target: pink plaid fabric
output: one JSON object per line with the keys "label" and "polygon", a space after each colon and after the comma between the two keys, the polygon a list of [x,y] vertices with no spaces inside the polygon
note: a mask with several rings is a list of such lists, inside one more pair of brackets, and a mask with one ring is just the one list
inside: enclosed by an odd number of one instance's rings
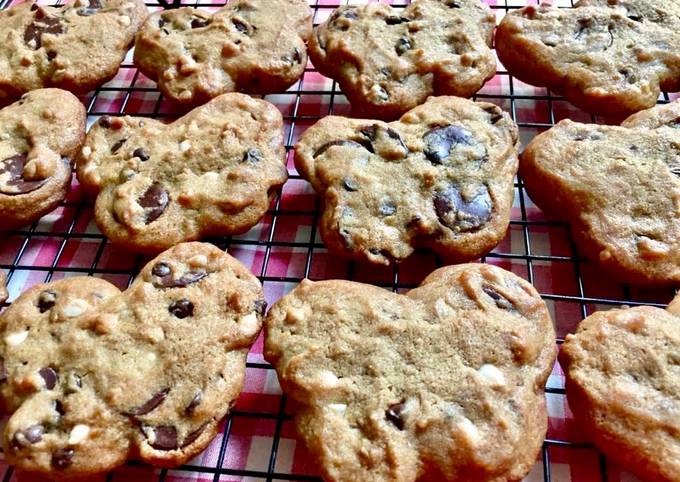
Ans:
{"label": "pink plaid fabric", "polygon": [[[137,464],[126,465],[109,475],[108,480],[130,482],[162,480],[175,482],[206,481],[311,480],[318,474],[302,444],[296,440],[294,429],[274,371],[264,362],[261,336],[250,353],[245,387],[230,417],[222,423],[222,432],[203,454],[186,466],[172,470],[161,470]],[[305,276],[313,279],[348,278],[404,291],[416,285],[439,264],[432,254],[418,253],[395,270],[357,265],[339,260],[325,250],[316,228],[318,205],[310,185],[296,175],[290,150],[288,155],[291,178],[261,223],[242,236],[211,240],[224,247],[263,280],[267,301],[271,304],[294,287]],[[620,304],[649,303],[664,304],[674,295],[671,290],[652,290],[627,287],[601,275],[592,265],[580,259],[570,241],[567,226],[547,219],[517,185],[511,225],[503,242],[482,261],[503,267],[533,282],[551,309],[559,338],[572,331],[585,315]],[[80,274],[100,276],[124,289],[146,259],[110,245],[102,238],[93,221],[92,207],[74,178],[72,191],[63,205],[40,220],[35,227],[0,235],[0,265],[9,275],[10,302],[33,284]],[[548,382],[549,429],[543,453],[526,480],[563,482],[616,481],[634,481],[589,445],[573,419],[563,392],[563,373],[557,364]],[[478,98],[493,102],[515,114],[523,143],[562,118],[592,122],[592,117],[545,91],[510,78],[499,64],[499,73],[478,93]],[[80,97],[88,109],[90,124],[101,114],[127,114],[170,118],[176,115],[172,104],[161,98],[153,83],[133,67],[130,53],[116,77],[96,92]],[[333,82],[314,71],[310,63],[303,79],[284,93],[265,97],[279,108],[286,118],[285,139],[290,148],[306,129],[327,113],[350,114],[350,106]],[[347,0],[308,0],[315,9],[315,24],[325,20],[337,5]],[[508,9],[539,2],[518,0],[487,0],[500,20]],[[23,480],[1,461],[5,480]],[[209,0],[198,7],[214,10],[224,2]],[[570,0],[559,0],[558,6],[571,6]],[[406,5],[408,0],[394,0],[392,5]],[[195,6],[195,2],[183,1],[184,5]]]}

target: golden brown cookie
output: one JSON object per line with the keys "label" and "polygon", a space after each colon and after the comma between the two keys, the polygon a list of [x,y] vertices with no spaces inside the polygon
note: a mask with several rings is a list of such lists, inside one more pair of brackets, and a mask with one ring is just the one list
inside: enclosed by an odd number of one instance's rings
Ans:
{"label": "golden brown cookie", "polygon": [[581,0],[573,9],[553,7],[547,4],[526,7],[508,13],[498,27],[495,44],[499,59],[512,75],[529,84],[547,87],[561,94],[582,109],[604,115],[624,116],[654,106],[661,90],[680,91],[680,0]]}
{"label": "golden brown cookie", "polygon": [[85,136],[86,109],[72,93],[58,89],[40,89],[26,94],[18,101],[0,110],[0,231],[16,228],[31,223],[54,209],[64,198],[71,186],[72,160],[80,147]]}
{"label": "golden brown cookie", "polygon": [[565,120],[533,139],[521,155],[520,172],[530,197],[545,211],[570,222],[573,236],[583,254],[600,264],[621,280],[634,283],[680,284],[680,100],[671,104],[656,107],[630,117],[620,126],[582,124]]}
{"label": "golden brown cookie", "polygon": [[23,294],[0,316],[0,359],[2,366],[0,396],[4,410],[11,414],[3,433],[5,459],[22,471],[58,480],[92,476],[107,471],[132,458],[160,466],[181,465],[202,451],[214,439],[220,422],[240,392],[244,381],[246,354],[259,333],[265,304],[260,283],[240,262],[210,244],[186,243],[174,247],[147,264],[125,293],[103,280],[89,277],[74,277],[34,287]]}
{"label": "golden brown cookie", "polygon": [[329,116],[322,119],[304,133],[295,149],[296,167],[323,199],[323,214],[319,228],[326,246],[334,252],[347,257],[383,264],[402,261],[418,247],[429,248],[450,262],[467,261],[486,254],[504,237],[508,225],[513,197],[513,185],[518,163],[517,156],[518,130],[510,116],[494,105],[453,97],[431,97],[426,103],[404,114],[400,120],[388,124],[380,121]]}
{"label": "golden brown cookie", "polygon": [[227,235],[243,233],[255,225],[265,213],[277,190],[287,179],[282,136],[282,116],[276,107],[268,102],[241,94],[233,93],[221,95],[170,124],[164,124],[154,119],[126,117],[102,117],[89,131],[78,161],[77,172],[79,181],[89,190],[96,194],[95,217],[100,230],[114,242],[134,250],[158,252],[177,243],[210,235]]}
{"label": "golden brown cookie", "polygon": [[495,24],[495,16],[488,7],[477,0],[416,0],[404,9],[397,10],[383,3],[371,3],[359,6],[343,6],[334,11],[327,21],[318,26],[309,44],[310,58],[320,73],[336,80],[356,111],[361,115],[390,120],[423,103],[429,95],[473,96],[496,72],[495,56],[490,48]]}
{"label": "golden brown cookie", "polygon": [[472,264],[441,268],[427,277],[419,287],[402,296],[373,286],[342,280],[314,282],[306,280],[272,307],[265,321],[265,358],[275,366],[283,391],[294,401],[295,425],[326,481],[406,482],[421,481],[516,481],[525,476],[534,464],[546,433],[547,417],[543,388],[555,358],[555,334],[546,305],[531,285],[509,272],[490,265]]}
{"label": "golden brown cookie", "polygon": [[159,88],[164,95],[176,101],[195,106],[221,94],[234,91],[263,94],[283,91],[301,77],[307,62],[306,43],[312,34],[312,12],[305,0],[236,0],[213,14],[189,7],[159,12],[150,16],[138,34],[134,54],[135,64],[144,74],[158,82]]}
{"label": "golden brown cookie", "polygon": [[581,322],[575,335],[568,335],[560,353],[560,360],[566,375],[566,388],[569,405],[577,420],[597,447],[625,469],[648,481],[673,482],[680,480],[680,294],[666,310],[646,306],[597,312]]}

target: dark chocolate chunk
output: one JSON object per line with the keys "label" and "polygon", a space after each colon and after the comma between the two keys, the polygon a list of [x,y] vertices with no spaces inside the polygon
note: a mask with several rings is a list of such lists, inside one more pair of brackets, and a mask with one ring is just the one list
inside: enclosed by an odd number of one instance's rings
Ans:
{"label": "dark chocolate chunk", "polygon": [[401,403],[391,404],[385,412],[386,419],[394,425],[400,430],[404,430],[405,425],[405,421],[403,417],[404,404],[402,401]]}
{"label": "dark chocolate chunk", "polygon": [[190,316],[193,316],[194,306],[189,300],[185,299],[181,299],[172,303],[169,307],[169,312],[178,318],[183,319]]}
{"label": "dark chocolate chunk", "polygon": [[[165,263],[158,263],[154,268],[160,264],[164,265],[168,270],[168,274],[164,275],[160,275],[153,273],[161,279],[153,282],[154,286],[160,288],[168,288],[185,287],[199,281],[208,275],[206,272],[187,272],[177,279],[174,279],[171,272]],[[160,266],[156,272],[165,272],[165,268]]]}
{"label": "dark chocolate chunk", "polygon": [[133,151],[133,156],[139,158],[142,162],[146,162],[150,157],[147,151],[143,148],[139,147]]}
{"label": "dark chocolate chunk", "polygon": [[423,137],[426,145],[424,153],[427,159],[434,164],[442,164],[445,159],[449,156],[453,147],[460,144],[465,145],[471,145],[475,140],[471,132],[467,129],[461,126],[455,125],[450,125],[443,127],[438,127],[431,130]]}
{"label": "dark chocolate chunk", "polygon": [[51,462],[53,467],[57,469],[63,469],[68,467],[72,464],[75,451],[71,448],[62,448],[57,450],[53,453]]}
{"label": "dark chocolate chunk", "polygon": [[411,20],[405,17],[390,16],[385,19],[386,23],[389,25],[398,25],[403,23],[407,23]]}
{"label": "dark chocolate chunk", "polygon": [[45,431],[45,427],[40,424],[34,424],[21,431],[15,433],[12,439],[11,444],[14,449],[20,449],[20,448],[30,444],[34,444],[40,442]]}
{"label": "dark chocolate chunk", "polygon": [[54,410],[61,416],[63,416],[66,412],[66,411],[63,404],[60,400],[55,400],[54,405]]}
{"label": "dark chocolate chunk", "polygon": [[152,269],[152,273],[154,276],[163,277],[169,275],[171,272],[169,265],[163,262],[159,262],[154,265]]}
{"label": "dark chocolate chunk", "polygon": [[197,406],[201,403],[202,399],[202,392],[198,391],[194,396],[185,409],[185,414],[191,416],[194,412]]}
{"label": "dark chocolate chunk", "polygon": [[40,293],[37,306],[40,312],[43,313],[51,309],[55,305],[57,297],[56,293],[52,291],[47,290]]}
{"label": "dark chocolate chunk", "polygon": [[161,450],[174,450],[178,448],[177,435],[177,431],[175,427],[166,425],[164,426],[149,427],[149,429],[153,431],[153,441],[149,441],[149,443],[154,449]]}
{"label": "dark chocolate chunk", "polygon": [[27,45],[31,42],[34,42],[35,47],[32,47],[34,51],[42,47],[42,36],[45,34],[52,34],[56,35],[64,32],[60,17],[41,16],[43,17],[41,19],[37,14],[44,11],[41,9],[36,12],[36,20],[27,25],[24,32],[24,41]]}
{"label": "dark chocolate chunk", "polygon": [[54,368],[46,367],[39,370],[39,375],[44,379],[45,386],[48,390],[52,390],[55,387],[58,380],[58,375]]}
{"label": "dark chocolate chunk", "polygon": [[255,148],[250,148],[243,154],[242,162],[253,163],[257,163],[263,161],[263,154],[259,149]]}
{"label": "dark chocolate chunk", "polygon": [[155,182],[149,187],[139,199],[139,204],[145,209],[146,215],[145,223],[149,224],[153,222],[161,216],[167,207],[170,200],[168,193],[160,183]]}
{"label": "dark chocolate chunk", "polygon": [[141,405],[132,409],[127,412],[123,412],[127,415],[135,416],[139,416],[144,415],[149,413],[158,407],[166,398],[171,388],[167,388],[162,390],[161,390],[155,394],[147,401]]}
{"label": "dark chocolate chunk", "polygon": [[113,144],[110,150],[111,154],[114,154],[118,152],[118,151],[124,144],[127,140],[127,138],[124,138],[119,140]]}
{"label": "dark chocolate chunk", "polygon": [[343,186],[345,190],[352,192],[356,191],[360,188],[359,187],[358,183],[352,178],[348,176],[345,176],[343,180]]}
{"label": "dark chocolate chunk", "polygon": [[460,1],[458,0],[447,0],[443,3],[445,3],[445,5],[451,8],[461,8]]}
{"label": "dark chocolate chunk", "polygon": [[48,61],[52,61],[57,56],[57,52],[50,50],[46,52],[46,54]]}
{"label": "dark chocolate chunk", "polygon": [[4,183],[0,183],[0,193],[8,195],[17,195],[31,192],[41,187],[47,180],[28,181],[23,178],[23,171],[27,160],[25,154],[18,154],[0,161],[0,179],[5,174],[9,173]]}
{"label": "dark chocolate chunk", "polygon": [[481,288],[488,296],[492,298],[497,306],[502,309],[509,311],[517,311],[515,305],[509,300],[499,293],[495,288],[490,285],[486,285]]}
{"label": "dark chocolate chunk", "polygon": [[468,201],[464,199],[457,187],[451,185],[445,190],[436,193],[433,200],[436,213],[441,223],[453,230],[462,232],[478,230],[490,220],[493,204],[486,186],[482,186],[475,196]]}
{"label": "dark chocolate chunk", "polygon": [[236,19],[232,19],[232,22],[236,29],[240,32],[244,34],[248,34],[249,30],[248,25],[247,25],[243,22],[240,20]]}
{"label": "dark chocolate chunk", "polygon": [[191,22],[191,28],[194,29],[199,28],[203,28],[209,25],[210,24],[210,20],[209,19],[197,18],[193,18]]}

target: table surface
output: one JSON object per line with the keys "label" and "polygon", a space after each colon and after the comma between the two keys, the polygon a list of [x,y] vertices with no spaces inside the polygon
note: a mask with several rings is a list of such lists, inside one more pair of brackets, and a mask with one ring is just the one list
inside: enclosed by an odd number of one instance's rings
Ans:
{"label": "table surface", "polygon": [[[302,133],[320,118],[329,114],[350,114],[350,107],[334,81],[319,75],[309,63],[302,79],[285,93],[264,97],[280,109],[285,119],[285,138],[290,178],[262,221],[243,236],[208,239],[240,260],[261,279],[270,305],[306,277],[313,279],[343,278],[375,284],[400,292],[413,287],[441,262],[429,253],[418,253],[397,268],[370,267],[340,260],[326,252],[317,230],[320,206],[309,184],[300,178],[292,162],[292,147]],[[222,422],[221,431],[206,451],[188,464],[173,470],[151,468],[134,462],[108,475],[107,481],[235,481],[320,480],[302,444],[297,442],[286,398],[282,396],[274,370],[263,360],[261,336],[249,354],[245,388],[230,415]],[[515,182],[515,199],[510,226],[504,240],[482,262],[498,265],[531,281],[547,303],[555,321],[559,344],[566,333],[573,331],[580,320],[595,311],[621,305],[650,304],[662,306],[674,296],[671,289],[641,289],[614,282],[579,255],[572,242],[566,224],[549,219],[527,198],[520,179]],[[74,177],[71,193],[60,207],[31,226],[0,235],[0,267],[9,274],[10,302],[31,285],[75,275],[100,276],[124,289],[147,259],[115,247],[106,241],[94,224],[91,200],[87,200]],[[564,482],[636,480],[588,445],[574,422],[565,399],[562,372],[556,364],[547,386],[549,428],[541,456],[526,480]],[[545,89],[532,87],[509,76],[499,63],[497,75],[485,85],[475,98],[493,102],[509,112],[519,125],[522,144],[563,118],[595,123],[601,120],[581,111]],[[160,95],[154,83],[134,68],[130,51],[116,78],[81,98],[88,111],[88,126],[103,114],[123,114],[172,119],[174,106]],[[315,11],[314,24],[324,21],[338,4],[360,4],[364,1],[308,0]],[[511,9],[538,2],[513,0],[486,0],[500,19]],[[213,11],[225,2],[197,2],[181,3]],[[4,481],[21,480],[12,469],[0,461]],[[663,94],[658,102],[667,102],[679,96]],[[569,8],[571,0],[558,0],[555,4]],[[14,3],[10,0],[2,0],[0,9]],[[149,9],[159,9],[158,3],[148,2]],[[403,0],[390,2],[395,6],[409,3]]]}

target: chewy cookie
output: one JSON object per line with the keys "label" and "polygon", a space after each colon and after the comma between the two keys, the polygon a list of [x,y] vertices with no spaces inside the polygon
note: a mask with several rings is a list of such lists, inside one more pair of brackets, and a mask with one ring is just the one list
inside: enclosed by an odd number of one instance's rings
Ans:
{"label": "chewy cookie", "polygon": [[547,87],[561,94],[582,109],[604,115],[623,116],[654,106],[661,90],[680,91],[680,0],[581,0],[574,9],[553,7],[547,4],[527,7],[511,12],[504,17],[497,30],[495,44],[500,60],[511,74],[530,84]]}
{"label": "chewy cookie", "polygon": [[680,100],[670,104],[656,107],[630,117],[620,126],[581,124],[566,120],[534,138],[521,155],[520,171],[529,195],[541,208],[570,222],[573,235],[581,251],[589,258],[600,263],[624,281],[635,283],[680,283]]}
{"label": "chewy cookie", "polygon": [[145,266],[130,288],[122,292],[104,280],[86,277],[71,278],[33,287],[19,297],[0,317],[0,352],[3,364],[0,393],[5,410],[11,413],[3,435],[6,460],[24,471],[49,476],[50,480],[89,476],[110,470],[131,457],[162,467],[182,464],[206,448],[217,432],[217,426],[237,397],[244,382],[246,355],[260,329],[265,304],[260,283],[242,264],[210,244],[185,243],[168,250]]}
{"label": "chewy cookie", "polygon": [[145,75],[158,82],[159,88],[164,95],[176,101],[188,104],[200,104],[220,94],[236,91],[263,94],[283,91],[301,77],[307,62],[306,43],[312,34],[312,12],[305,0],[238,0],[232,2],[212,15],[208,12],[188,7],[156,13],[150,16],[137,36],[134,57],[135,64]]}
{"label": "chewy cookie", "polygon": [[336,80],[356,110],[364,115],[389,120],[424,102],[430,95],[452,95],[469,97],[479,90],[486,81],[496,74],[495,56],[490,48],[495,24],[495,16],[488,7],[477,0],[416,0],[402,11],[385,4],[375,3],[359,6],[343,6],[334,11],[327,21],[317,27],[309,45],[310,58],[320,73]]}
{"label": "chewy cookie", "polygon": [[59,89],[41,89],[25,94],[20,100],[0,110],[0,231],[19,227],[32,222],[54,209],[64,198],[70,188],[72,171],[71,160],[80,147],[85,136],[85,108],[73,94]]}
{"label": "chewy cookie", "polygon": [[568,335],[560,353],[560,362],[565,371],[567,396],[572,412],[597,447],[623,467],[645,480],[664,482],[677,482],[680,477],[680,294],[666,310],[646,306],[595,313],[581,322],[575,335]]}
{"label": "chewy cookie", "polygon": [[497,106],[453,97],[431,97],[426,103],[408,112],[398,121],[387,124],[379,121],[328,116],[322,119],[304,133],[295,149],[295,165],[323,199],[324,209],[320,225],[320,232],[328,248],[345,256],[383,264],[400,261],[409,256],[416,247],[426,247],[450,261],[466,261],[479,257],[493,248],[506,234],[513,197],[513,182],[517,169],[518,130],[512,119]]}
{"label": "chewy cookie", "polygon": [[114,242],[135,250],[156,252],[182,241],[198,239],[203,236],[237,234],[247,231],[264,215],[277,190],[287,179],[282,136],[282,117],[278,109],[268,102],[241,94],[232,93],[221,95],[170,124],[164,124],[153,119],[103,116],[90,130],[78,160],[77,177],[87,189],[98,194],[95,206],[96,221],[102,232]]}
{"label": "chewy cookie", "polygon": [[265,358],[275,366],[283,391],[296,402],[296,427],[327,481],[413,481],[417,480],[480,481],[520,480],[533,467],[546,432],[547,418],[543,388],[555,358],[555,335],[547,307],[531,285],[511,273],[491,265],[471,264],[440,268],[425,279],[421,286],[402,296],[373,286],[342,280],[311,282],[306,280],[274,305],[265,319]]}
{"label": "chewy cookie", "polygon": [[25,92],[43,87],[57,87],[76,92],[86,92],[111,79],[116,73],[134,39],[135,34],[147,16],[147,10],[142,0],[77,0],[59,8],[40,5],[30,0],[0,12],[0,31],[4,42],[0,54],[0,104],[7,104]]}

